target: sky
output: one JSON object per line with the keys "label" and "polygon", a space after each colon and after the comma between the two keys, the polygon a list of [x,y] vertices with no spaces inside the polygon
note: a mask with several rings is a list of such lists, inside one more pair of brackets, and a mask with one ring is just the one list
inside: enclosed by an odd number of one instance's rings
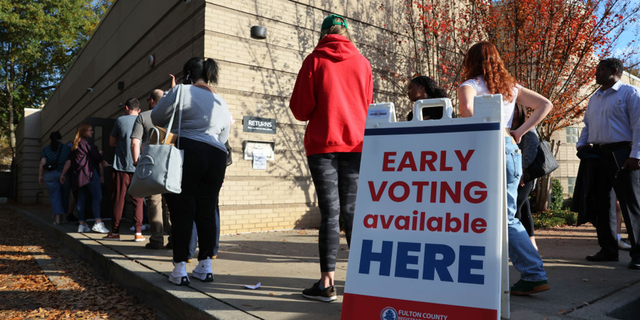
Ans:
{"label": "sky", "polygon": [[[635,43],[630,42],[636,38],[636,33],[635,26],[624,31],[621,35],[613,52],[614,57],[615,56],[622,52],[629,49],[630,46],[635,47],[638,52],[639,48],[640,42],[639,44],[637,40]],[[632,58],[632,60],[640,60],[640,53],[636,53]]]}

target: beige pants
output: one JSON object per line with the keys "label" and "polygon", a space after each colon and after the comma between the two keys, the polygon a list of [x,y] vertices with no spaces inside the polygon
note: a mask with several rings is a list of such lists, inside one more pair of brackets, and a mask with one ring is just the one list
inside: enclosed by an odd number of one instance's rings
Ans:
{"label": "beige pants", "polygon": [[166,230],[169,235],[171,231],[171,223],[169,217],[169,211],[161,194],[153,195],[146,198],[147,210],[148,219],[149,219],[151,233],[150,242],[164,244],[163,236]]}

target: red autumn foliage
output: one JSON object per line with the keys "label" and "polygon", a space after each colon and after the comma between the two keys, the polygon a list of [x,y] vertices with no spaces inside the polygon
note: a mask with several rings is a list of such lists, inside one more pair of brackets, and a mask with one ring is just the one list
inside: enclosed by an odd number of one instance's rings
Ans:
{"label": "red autumn foliage", "polygon": [[[613,56],[613,51],[620,35],[630,24],[634,23],[639,13],[640,5],[635,1],[609,0],[573,1],[565,0],[519,0],[517,1],[501,1],[488,4],[488,10],[483,23],[491,41],[497,46],[510,71],[522,85],[545,96],[553,103],[554,107],[538,128],[544,140],[548,140],[555,131],[581,121],[590,96],[597,88],[594,82],[595,67],[601,59]],[[638,52],[633,49],[615,55],[624,62]]]}
{"label": "red autumn foliage", "polygon": [[[456,104],[456,89],[462,79],[462,67],[465,53],[472,44],[480,40],[491,40],[498,48],[510,71],[522,85],[543,95],[552,101],[554,108],[539,128],[543,139],[548,140],[553,132],[580,121],[585,110],[589,97],[596,88],[593,81],[596,66],[599,60],[611,56],[621,34],[635,22],[640,10],[640,3],[632,0],[462,0],[456,1],[434,0],[403,0],[401,8],[379,7],[392,17],[394,48],[387,53],[389,64],[382,78],[391,82],[399,92],[404,92],[405,81],[419,74],[431,77],[448,92]],[[615,56],[624,61],[638,52],[633,48]]]}

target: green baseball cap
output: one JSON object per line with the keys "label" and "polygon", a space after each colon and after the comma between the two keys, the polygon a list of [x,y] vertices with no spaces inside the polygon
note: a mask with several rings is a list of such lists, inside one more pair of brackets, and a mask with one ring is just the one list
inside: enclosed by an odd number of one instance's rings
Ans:
{"label": "green baseball cap", "polygon": [[[324,19],[322,26],[322,30],[329,28],[334,25],[340,25],[344,26],[348,31],[348,27],[346,21],[342,16],[333,14],[329,16]],[[338,18],[342,20],[343,21],[336,21],[336,18]]]}

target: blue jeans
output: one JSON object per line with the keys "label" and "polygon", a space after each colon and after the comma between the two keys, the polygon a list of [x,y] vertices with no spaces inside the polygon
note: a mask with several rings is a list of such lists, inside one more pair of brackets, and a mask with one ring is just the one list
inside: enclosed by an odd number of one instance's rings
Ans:
{"label": "blue jeans", "polygon": [[518,147],[513,141],[512,137],[505,137],[505,150],[507,189],[508,232],[509,256],[513,265],[521,275],[521,279],[527,281],[539,281],[547,279],[546,273],[543,268],[543,262],[540,256],[533,246],[525,229],[519,220],[515,216],[517,209],[517,191],[522,174],[522,156]]}
{"label": "blue jeans", "polygon": [[45,171],[43,178],[47,188],[52,209],[53,216],[65,213],[62,204],[62,190],[63,186],[60,182],[60,178],[61,172],[56,170],[51,171]]}
{"label": "blue jeans", "polygon": [[101,209],[101,205],[102,195],[100,179],[98,172],[94,170],[93,176],[91,181],[86,185],[78,189],[77,196],[76,206],[78,214],[78,220],[84,223],[85,219],[85,211],[87,198],[87,194],[90,194],[92,202],[92,212],[95,219],[100,219],[101,217],[100,213]]}

